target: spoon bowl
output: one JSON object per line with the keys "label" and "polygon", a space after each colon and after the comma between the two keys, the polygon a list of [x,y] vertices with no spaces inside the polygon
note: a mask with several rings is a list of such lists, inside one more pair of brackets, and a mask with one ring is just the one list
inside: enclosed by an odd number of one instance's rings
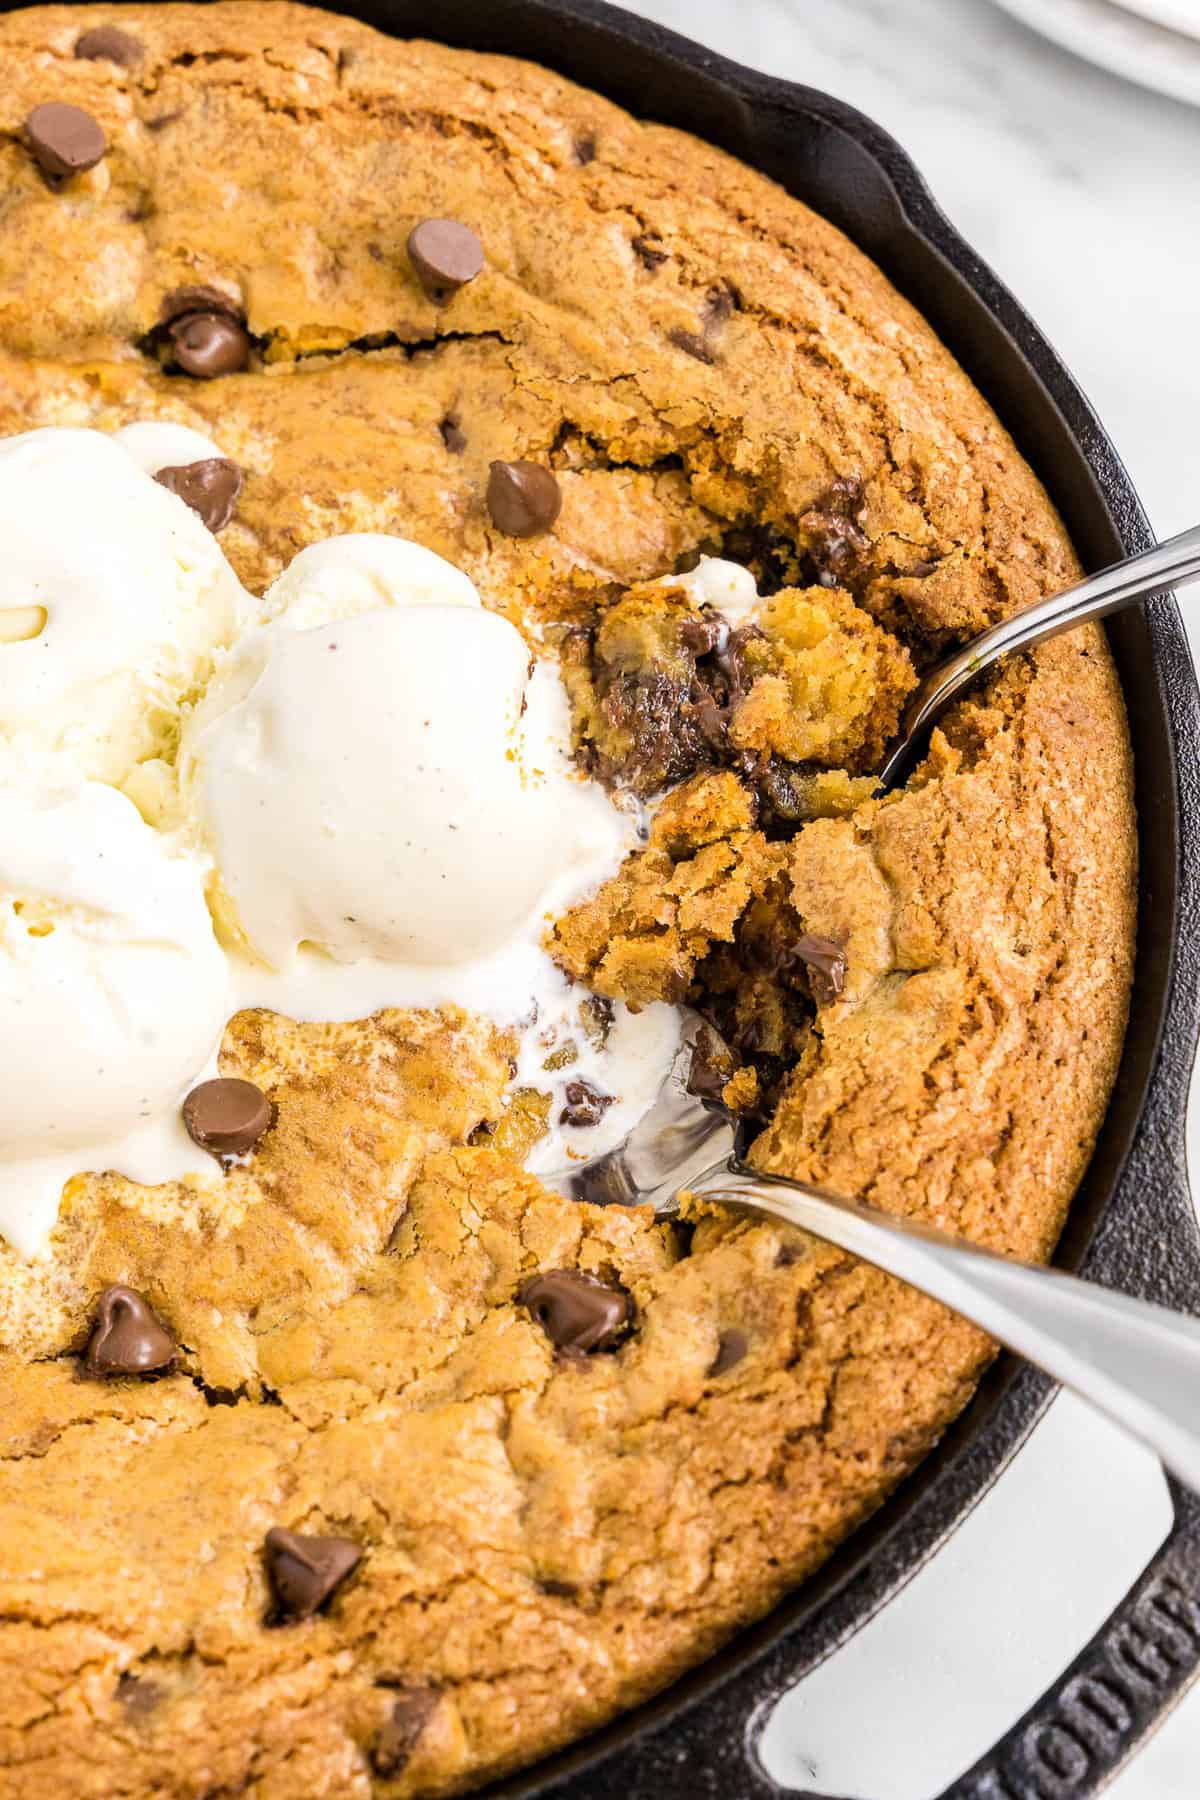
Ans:
{"label": "spoon bowl", "polygon": [[878,777],[880,793],[887,793],[903,783],[923,753],[930,729],[945,709],[1002,657],[1023,650],[1092,620],[1099,619],[1200,577],[1200,526],[1196,526],[1142,553],[1123,560],[1057,594],[1043,598],[998,622],[936,665],[921,681],[906,709],[902,730],[888,751]]}

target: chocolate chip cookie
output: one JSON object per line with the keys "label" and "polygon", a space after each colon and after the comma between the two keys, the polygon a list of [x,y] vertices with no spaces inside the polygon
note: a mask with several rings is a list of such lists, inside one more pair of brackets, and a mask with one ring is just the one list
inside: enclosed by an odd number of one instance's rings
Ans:
{"label": "chocolate chip cookie", "polygon": [[[1133,957],[1136,836],[1123,701],[1101,632],[1088,628],[1012,663],[949,716],[907,791],[876,801],[869,776],[915,677],[948,644],[1074,577],[1078,564],[1048,497],[987,405],[917,313],[839,232],[767,180],[690,136],[642,122],[542,68],[383,36],[350,19],[280,2],[38,7],[0,16],[0,431],[169,419],[220,445],[222,468],[172,478],[258,593],[301,547],[339,531],[400,533],[443,554],[564,670],[580,764],[649,816],[646,839],[608,884],[550,924],[553,954],[602,999],[700,1004],[724,1043],[708,1079],[746,1117],[753,1159],[1030,1258],[1050,1255],[1106,1106],[1123,1035]],[[529,1763],[662,1688],[800,1583],[909,1473],[968,1399],[993,1346],[946,1310],[809,1237],[696,1207],[678,1221],[566,1203],[521,1165],[546,1120],[535,1093],[512,1102],[506,1033],[453,1007],[321,1026],[245,1011],[228,1023],[220,1074],[253,1090],[193,1096],[192,1126],[228,1170],[211,1191],[82,1172],[69,1183],[47,1258],[0,1256],[0,1794],[155,1796],[448,1795]],[[760,600],[735,618],[688,583],[705,556],[751,569]]]}

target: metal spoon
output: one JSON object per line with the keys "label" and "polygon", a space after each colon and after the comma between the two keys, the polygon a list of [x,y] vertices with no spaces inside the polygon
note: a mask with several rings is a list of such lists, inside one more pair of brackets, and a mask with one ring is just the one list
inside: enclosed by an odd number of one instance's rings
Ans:
{"label": "metal spoon", "polygon": [[889,750],[879,775],[880,790],[889,791],[907,777],[923,749],[927,731],[944,709],[1002,656],[1025,649],[1086,622],[1100,618],[1176,586],[1200,578],[1200,529],[1198,525],[1144,552],[1121,561],[1061,593],[1037,601],[998,623],[946,658],[924,677],[906,708],[901,734]]}
{"label": "metal spoon", "polygon": [[653,1204],[660,1213],[671,1214],[683,1189],[748,1212],[772,1216],[838,1245],[942,1302],[1085,1398],[1149,1446],[1179,1478],[1200,1492],[1200,1320],[1081,1281],[1060,1271],[999,1256],[957,1237],[800,1182],[757,1172],[739,1160],[730,1116],[689,1092],[693,1055],[708,1029],[695,1013],[686,1013],[682,1044],[655,1103],[621,1145],[591,1162],[544,1176],[545,1183],[570,1198],[601,1204]]}

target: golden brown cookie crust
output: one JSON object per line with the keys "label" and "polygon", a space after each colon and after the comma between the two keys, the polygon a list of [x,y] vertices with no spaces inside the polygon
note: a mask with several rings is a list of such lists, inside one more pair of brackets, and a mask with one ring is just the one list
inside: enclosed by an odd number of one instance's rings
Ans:
{"label": "golden brown cookie crust", "polygon": [[[151,1796],[452,1793],[537,1757],[664,1685],[803,1578],[909,1471],[967,1399],[990,1350],[982,1334],[896,1283],[803,1236],[702,1212],[683,1230],[632,1212],[568,1206],[479,1138],[499,1113],[509,1045],[464,1015],[391,1015],[349,1027],[300,1027],[252,1013],[231,1023],[223,1066],[266,1087],[279,1117],[252,1166],[202,1194],[88,1176],[69,1190],[48,1267],[0,1260],[0,1794]],[[0,431],[169,417],[205,430],[245,470],[246,487],[222,543],[258,591],[302,545],[338,530],[385,530],[415,537],[459,563],[517,620],[580,621],[703,546],[782,560],[778,584],[812,579],[793,546],[819,554],[821,499],[839,479],[861,483],[864,550],[846,583],[858,604],[924,650],[1071,579],[1077,565],[1054,509],[987,406],[917,315],[833,227],[732,159],[525,64],[387,40],[349,20],[281,3],[113,7],[143,53],[131,66],[74,57],[76,38],[109,16],[103,7],[39,7],[0,19]],[[911,791],[768,845],[725,782],[711,790],[721,841],[679,803],[654,850],[671,867],[734,861],[676,896],[675,927],[708,955],[740,914],[730,886],[782,882],[806,928],[848,945],[847,991],[819,1014],[758,1157],[1027,1256],[1048,1255],[1092,1145],[1119,1058],[1132,962],[1135,862],[1130,756],[1120,694],[1102,635],[1092,629],[1045,647],[958,712]],[[618,1352],[564,1363],[514,1295],[532,1273],[563,1266],[618,1280],[635,1299],[637,1330]],[[212,283],[243,307],[258,347],[251,371],[206,383],[164,373],[147,350],[166,293]],[[143,1290],[182,1342],[179,1370],[154,1382],[82,1380],[77,1359],[99,1290],[117,1280]],[[357,1538],[366,1554],[324,1614],[272,1627],[261,1546],[272,1525]],[[27,112],[49,98],[82,105],[103,123],[110,154],[60,194],[46,188],[20,135]],[[492,528],[483,499],[490,460],[521,456],[556,468],[564,504],[553,534],[519,543]],[[403,254],[414,222],[448,213],[480,231],[485,271],[442,308],[426,299]],[[651,980],[655,926],[613,940]],[[747,1354],[714,1376],[721,1341],[736,1331]]]}

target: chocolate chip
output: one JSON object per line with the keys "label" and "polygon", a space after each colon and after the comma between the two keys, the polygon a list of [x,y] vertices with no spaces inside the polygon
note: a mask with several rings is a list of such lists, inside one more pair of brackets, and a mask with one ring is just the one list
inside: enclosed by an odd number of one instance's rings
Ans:
{"label": "chocolate chip", "polygon": [[408,256],[428,298],[439,304],[448,300],[463,286],[477,277],[483,266],[483,248],[477,233],[454,219],[436,218],[422,221],[412,230],[407,241]]}
{"label": "chocolate chip", "polygon": [[690,706],[689,687],[673,674],[654,666],[634,672],[600,667],[597,685],[603,721],[616,739],[624,738],[629,747],[620,759],[598,761],[598,771],[603,778],[631,786],[636,793],[646,798],[668,784],[693,773],[703,759],[705,746],[702,720]]}
{"label": "chocolate chip", "polygon": [[826,587],[840,586],[870,542],[855,521],[838,513],[814,509],[801,515],[797,523],[808,553],[816,567],[818,583]]}
{"label": "chocolate chip", "polygon": [[445,447],[451,454],[460,455],[466,450],[468,441],[458,419],[449,414],[439,423],[439,431]]}
{"label": "chocolate chip", "polygon": [[400,1773],[407,1764],[438,1704],[438,1693],[430,1687],[416,1684],[398,1685],[389,1716],[377,1734],[370,1753],[371,1766],[379,1776],[390,1777]]}
{"label": "chocolate chip", "polygon": [[720,641],[723,624],[717,619],[710,616],[684,619],[680,626],[680,640],[695,657],[701,657],[712,652]]}
{"label": "chocolate chip", "polygon": [[579,1012],[582,1025],[590,1041],[600,1048],[606,1043],[615,1019],[615,1008],[611,999],[598,995],[589,995],[580,1003]]}
{"label": "chocolate chip", "polygon": [[244,370],[249,362],[250,338],[243,325],[226,312],[203,311],[190,313],[171,321],[168,329],[174,344],[174,359],[178,367],[194,377],[209,379]]}
{"label": "chocolate chip", "polygon": [[857,519],[863,504],[863,483],[857,476],[837,477],[813,505],[798,519],[798,533],[816,569],[818,582],[825,587],[838,586],[870,545]]}
{"label": "chocolate chip", "polygon": [[541,1592],[548,1597],[569,1599],[575,1597],[578,1591],[577,1584],[554,1578],[539,1578],[537,1584]]}
{"label": "chocolate chip", "polygon": [[89,1373],[102,1377],[151,1374],[168,1368],[176,1360],[177,1344],[143,1296],[127,1286],[111,1285],[99,1297],[94,1327],[85,1352],[84,1365]]}
{"label": "chocolate chip", "polygon": [[793,946],[794,952],[806,966],[811,993],[818,1005],[831,1005],[844,990],[846,971],[846,958],[844,949],[833,940],[813,934],[803,934]]}
{"label": "chocolate chip", "polygon": [[559,1123],[580,1129],[597,1125],[613,1102],[614,1097],[606,1094],[584,1079],[577,1079],[566,1083],[564,1090],[565,1105],[559,1115]]}
{"label": "chocolate chip", "polygon": [[707,1372],[710,1378],[720,1377],[740,1362],[746,1356],[749,1346],[748,1339],[745,1333],[739,1329],[733,1328],[722,1333],[719,1339],[717,1353]]}
{"label": "chocolate chip", "polygon": [[279,1526],[267,1531],[264,1544],[268,1575],[280,1616],[289,1619],[307,1618],[318,1610],[357,1566],[363,1555],[362,1547],[352,1540],[339,1537],[296,1534]]}
{"label": "chocolate chip", "polygon": [[790,826],[811,816],[810,783],[816,765],[804,763],[793,764],[774,757],[767,758],[748,756],[744,770],[746,777],[757,789],[769,818]]}
{"label": "chocolate chip", "polygon": [[626,1292],[579,1271],[557,1270],[533,1277],[518,1291],[517,1300],[536,1319],[556,1348],[572,1356],[610,1347],[631,1323],[632,1303]]}
{"label": "chocolate chip", "polygon": [[26,120],[25,129],[31,150],[40,168],[52,182],[61,182],[94,166],[106,153],[108,146],[104,130],[91,115],[78,107],[60,102],[46,102],[35,107]]}
{"label": "chocolate chip", "polygon": [[596,143],[594,138],[589,135],[576,139],[574,146],[575,161],[581,166],[585,166],[594,161],[596,154]]}
{"label": "chocolate chip", "polygon": [[733,1058],[719,1034],[706,1024],[696,1037],[685,1091],[696,1098],[720,1103],[724,1088],[733,1073]]}
{"label": "chocolate chip", "polygon": [[173,465],[158,470],[153,479],[186,502],[212,532],[219,532],[228,524],[233,515],[243,484],[242,473],[236,464],[225,458],[208,458],[184,465]]}
{"label": "chocolate chip", "polygon": [[641,234],[632,240],[632,248],[639,259],[648,270],[653,272],[669,259],[669,253],[661,247],[661,240],[651,234]]}
{"label": "chocolate chip", "polygon": [[188,1094],[183,1104],[184,1123],[194,1143],[220,1157],[242,1156],[255,1147],[271,1124],[272,1107],[265,1094],[252,1082],[238,1078],[216,1078],[200,1084]]}
{"label": "chocolate chip", "polygon": [[143,58],[143,48],[139,41],[112,24],[99,26],[84,32],[76,42],[74,52],[76,59],[107,60],[119,66],[129,68],[136,66]]}
{"label": "chocolate chip", "polygon": [[727,687],[726,706],[736,706],[749,692],[753,679],[747,668],[746,649],[752,643],[763,641],[766,635],[760,627],[751,622],[737,627],[731,631],[723,647],[716,656],[716,665]]}
{"label": "chocolate chip", "polygon": [[705,335],[680,328],[670,330],[669,339],[674,345],[695,359],[707,365],[713,365],[716,360],[716,354]]}
{"label": "chocolate chip", "polygon": [[493,523],[506,534],[519,537],[531,537],[551,529],[561,510],[561,492],[553,472],[533,461],[519,460],[514,462],[495,461],[491,462],[487,492],[487,504]]}
{"label": "chocolate chip", "polygon": [[164,1691],[160,1684],[124,1671],[119,1678],[116,1689],[116,1698],[131,1717],[137,1718],[146,1716],[158,1706],[164,1697]]}

